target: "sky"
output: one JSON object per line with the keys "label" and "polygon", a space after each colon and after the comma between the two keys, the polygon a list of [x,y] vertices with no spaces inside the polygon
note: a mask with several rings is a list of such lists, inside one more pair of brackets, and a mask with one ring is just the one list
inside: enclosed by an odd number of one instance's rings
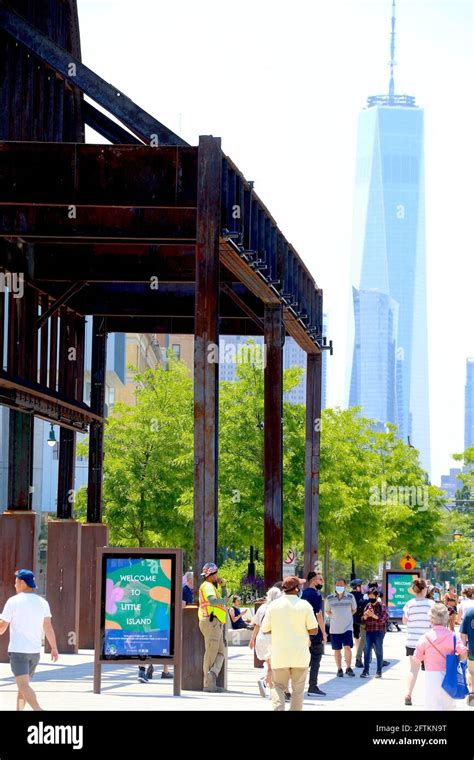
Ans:
{"label": "sky", "polygon": [[[349,336],[352,223],[358,115],[369,95],[388,91],[391,0],[240,0],[234,3],[227,0],[133,0],[78,0],[83,62],[194,146],[202,133],[222,137],[222,147],[250,181],[323,290],[334,354],[328,358],[327,406],[347,406]],[[474,64],[474,0],[397,0],[396,92],[416,95],[417,104],[425,110],[425,157],[428,323],[432,482],[439,483],[441,475],[457,464],[450,457],[464,448],[464,397],[466,357],[474,357],[474,333],[472,321],[474,271],[473,240],[474,113],[472,87]]]}

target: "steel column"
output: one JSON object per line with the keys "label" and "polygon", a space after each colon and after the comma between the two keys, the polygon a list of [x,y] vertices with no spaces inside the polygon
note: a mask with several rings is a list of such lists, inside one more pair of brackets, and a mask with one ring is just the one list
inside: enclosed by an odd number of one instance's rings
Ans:
{"label": "steel column", "polygon": [[[102,523],[102,492],[104,445],[104,424],[99,422],[90,424],[89,443],[87,523]],[[107,334],[104,318],[93,317],[92,340],[91,389],[90,408],[94,413],[103,417],[105,409],[105,391],[107,344]]]}
{"label": "steel column", "polygon": [[283,453],[282,423],[283,409],[283,350],[284,338],[283,311],[281,306],[265,305],[264,329],[266,352],[266,363],[264,373],[264,571],[265,587],[269,587],[282,578],[283,547],[282,526]]}
{"label": "steel column", "polygon": [[194,362],[194,547],[193,563],[196,593],[200,582],[199,573],[204,562],[216,561],[217,545],[217,521],[218,499],[217,481],[218,467],[218,363],[210,351],[219,344],[219,240],[221,173],[222,163],[221,140],[210,136],[201,136],[199,141],[198,166],[195,323]]}
{"label": "steel column", "polygon": [[315,563],[318,559],[319,485],[320,459],[321,401],[322,371],[322,354],[307,354],[306,401],[306,443],[305,466],[305,502],[304,525],[304,571],[305,575],[314,570]]}

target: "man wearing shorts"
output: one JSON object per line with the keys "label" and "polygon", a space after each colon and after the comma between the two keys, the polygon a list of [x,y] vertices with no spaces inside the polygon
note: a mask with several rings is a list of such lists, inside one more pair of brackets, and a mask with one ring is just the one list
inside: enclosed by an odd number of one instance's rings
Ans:
{"label": "man wearing shorts", "polygon": [[23,568],[15,573],[15,585],[16,595],[9,598],[0,617],[0,635],[4,633],[10,625],[10,638],[8,650],[11,668],[16,680],[18,690],[17,701],[17,710],[23,710],[27,702],[34,711],[41,710],[34,692],[29,683],[34,674],[40,658],[43,628],[51,649],[51,660],[57,661],[58,653],[54,631],[51,622],[51,613],[49,605],[45,600],[34,592],[36,588],[35,578],[33,572]]}
{"label": "man wearing shorts", "polygon": [[342,660],[341,651],[344,646],[344,651],[346,667],[346,675],[350,677],[355,677],[355,674],[351,667],[351,662],[353,642],[353,616],[357,609],[357,604],[353,595],[346,592],[346,581],[340,578],[336,580],[335,589],[335,593],[329,595],[326,599],[326,611],[327,615],[330,619],[330,625],[331,645],[334,652],[337,669],[337,677],[343,677]]}

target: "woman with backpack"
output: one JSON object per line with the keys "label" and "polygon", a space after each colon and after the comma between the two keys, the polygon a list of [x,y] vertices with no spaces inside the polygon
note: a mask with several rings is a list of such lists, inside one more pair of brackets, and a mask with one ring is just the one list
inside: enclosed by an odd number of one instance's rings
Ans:
{"label": "woman with backpack", "polygon": [[460,655],[461,659],[465,659],[467,655],[467,647],[459,640],[453,634],[448,628],[449,613],[445,605],[437,602],[430,610],[430,617],[432,628],[419,639],[415,649],[414,660],[419,663],[424,662],[425,666],[425,710],[448,710],[455,709],[456,701],[445,690],[442,685],[446,674],[446,656],[455,653]]}

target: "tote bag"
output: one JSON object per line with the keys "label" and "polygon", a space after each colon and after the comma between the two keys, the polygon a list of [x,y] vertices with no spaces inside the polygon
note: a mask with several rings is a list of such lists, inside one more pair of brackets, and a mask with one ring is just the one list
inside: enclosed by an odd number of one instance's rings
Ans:
{"label": "tote bag", "polygon": [[462,699],[469,694],[469,690],[467,686],[466,671],[467,666],[466,662],[460,661],[460,657],[456,652],[456,637],[454,634],[454,653],[446,655],[446,674],[442,683],[442,687],[449,695],[452,699]]}

